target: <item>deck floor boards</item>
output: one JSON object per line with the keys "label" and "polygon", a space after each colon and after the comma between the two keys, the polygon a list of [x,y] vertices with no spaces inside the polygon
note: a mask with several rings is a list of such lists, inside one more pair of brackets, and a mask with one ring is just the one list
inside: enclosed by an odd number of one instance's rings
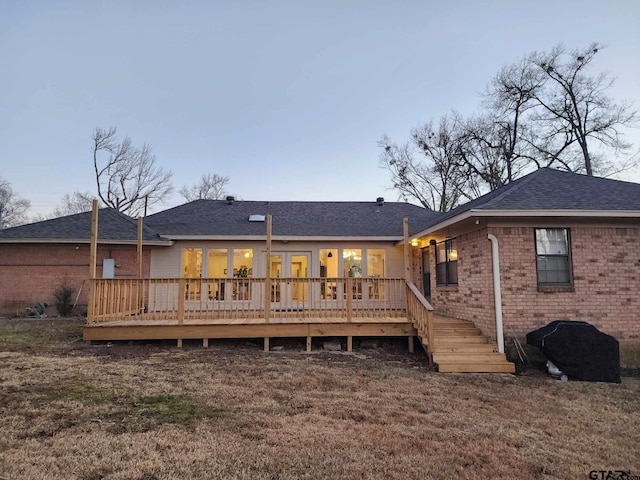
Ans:
{"label": "deck floor boards", "polygon": [[408,317],[397,317],[358,317],[354,318],[349,322],[347,318],[343,317],[332,317],[328,318],[316,317],[298,317],[270,319],[268,323],[262,318],[244,318],[196,319],[184,319],[181,324],[177,319],[127,319],[98,322],[87,324],[87,326],[96,327],[149,326],[170,326],[183,325],[188,326],[211,325],[255,325],[276,324],[280,325],[295,324],[336,324],[349,323],[355,324],[390,323],[409,323]]}

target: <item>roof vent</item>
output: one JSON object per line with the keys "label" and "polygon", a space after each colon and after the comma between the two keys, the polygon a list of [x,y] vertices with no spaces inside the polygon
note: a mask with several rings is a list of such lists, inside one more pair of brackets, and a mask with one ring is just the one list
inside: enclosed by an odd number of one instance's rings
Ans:
{"label": "roof vent", "polygon": [[234,196],[228,196],[227,195],[226,200],[227,205],[232,205],[235,200]]}
{"label": "roof vent", "polygon": [[384,198],[382,197],[378,197],[376,200],[376,202],[378,206],[382,206],[384,203]]}
{"label": "roof vent", "polygon": [[264,222],[266,218],[265,215],[257,214],[253,214],[249,216],[249,222]]}

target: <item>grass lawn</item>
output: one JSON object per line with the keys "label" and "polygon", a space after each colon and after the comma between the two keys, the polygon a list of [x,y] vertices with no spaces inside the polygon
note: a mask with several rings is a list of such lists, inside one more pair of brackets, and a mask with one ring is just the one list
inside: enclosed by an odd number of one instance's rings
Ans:
{"label": "grass lawn", "polygon": [[591,470],[624,470],[640,476],[640,379],[624,378],[622,384],[559,382],[531,369],[526,375],[482,374],[438,374],[429,369],[424,355],[406,353],[406,342],[385,342],[381,348],[344,353],[302,353],[303,346],[266,354],[251,342],[213,342],[208,350],[189,344],[182,350],[164,344],[86,344],[81,341],[82,320],[0,320],[0,478],[17,479],[302,479],[559,478],[588,478]]}

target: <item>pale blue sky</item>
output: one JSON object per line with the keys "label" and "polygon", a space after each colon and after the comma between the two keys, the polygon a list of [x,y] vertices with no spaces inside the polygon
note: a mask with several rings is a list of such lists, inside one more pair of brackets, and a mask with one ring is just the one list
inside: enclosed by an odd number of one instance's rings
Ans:
{"label": "pale blue sky", "polygon": [[[545,50],[562,41],[570,48],[584,47],[594,40],[609,46],[596,57],[594,68],[609,71],[618,79],[612,95],[640,106],[640,4],[637,0],[599,1],[341,1],[122,1],[0,0],[0,176],[11,182],[16,192],[32,201],[32,214],[50,212],[64,193],[95,190],[91,159],[91,134],[95,127],[116,126],[120,134],[128,134],[136,144],[150,143],[159,164],[173,171],[175,187],[195,183],[203,173],[216,172],[230,177],[229,190],[246,200],[374,200],[378,195],[394,201],[398,194],[387,190],[388,174],[378,167],[377,141],[386,133],[399,142],[407,138],[410,129],[454,109],[468,115],[478,110],[479,93],[502,65],[518,60],[526,51]],[[166,207],[183,202],[177,193],[165,203]],[[640,148],[640,135],[637,130],[627,137]]]}

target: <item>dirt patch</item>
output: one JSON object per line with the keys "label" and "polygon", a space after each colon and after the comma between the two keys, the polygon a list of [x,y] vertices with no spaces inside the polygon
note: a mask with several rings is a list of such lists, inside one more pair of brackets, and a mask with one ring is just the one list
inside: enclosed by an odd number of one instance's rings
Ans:
{"label": "dirt patch", "polygon": [[540,372],[528,370],[527,375],[439,374],[431,371],[420,353],[409,355],[404,341],[364,350],[351,353],[306,353],[285,342],[280,352],[263,353],[258,342],[235,341],[213,342],[208,350],[188,341],[182,351],[166,343],[87,344],[75,341],[83,323],[63,320],[37,320],[49,332],[37,331],[36,323],[18,324],[1,321],[0,360],[0,477],[15,479],[170,479],[174,478],[301,479],[364,478],[368,479],[449,478],[587,478],[590,470],[629,470],[636,475],[640,473],[637,445],[640,441],[640,380],[626,377],[621,385],[555,381]]}

